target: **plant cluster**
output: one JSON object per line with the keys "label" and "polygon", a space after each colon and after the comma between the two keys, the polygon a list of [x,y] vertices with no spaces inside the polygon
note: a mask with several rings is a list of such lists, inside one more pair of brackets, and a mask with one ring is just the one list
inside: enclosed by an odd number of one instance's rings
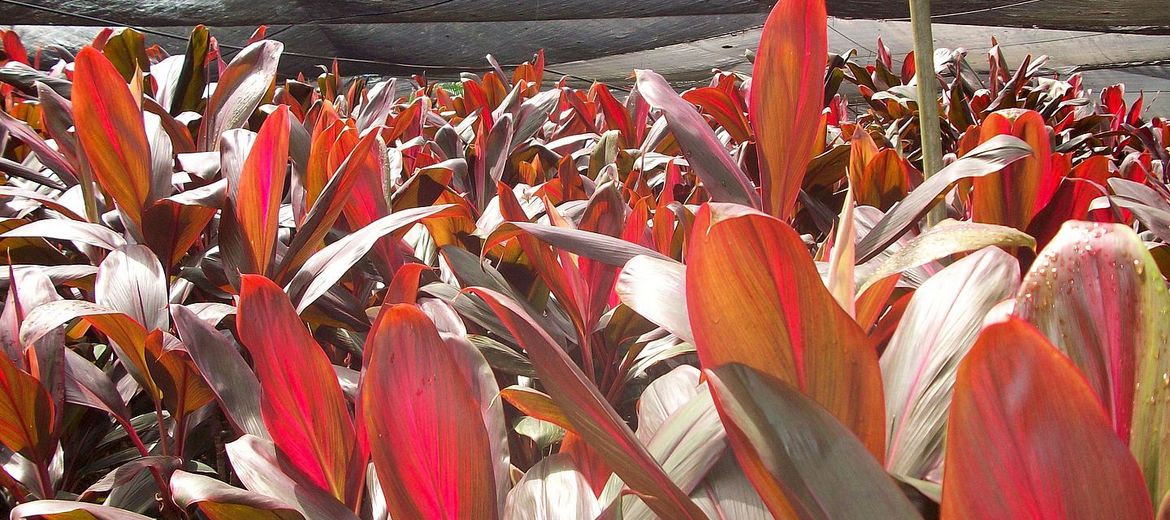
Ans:
{"label": "plant cluster", "polygon": [[[13,31],[2,32],[5,64],[0,70],[0,246],[5,258],[0,335],[0,489],[14,519],[222,519],[935,518],[1153,518],[1170,493],[1170,294],[1170,193],[1165,182],[1170,124],[1125,103],[1121,85],[1090,94],[1077,77],[1054,79],[1030,58],[1013,71],[993,47],[989,77],[976,76],[962,51],[936,61],[947,166],[928,176],[921,172],[913,58],[898,67],[884,46],[872,65],[828,52],[822,0],[781,0],[767,20],[750,77],[717,71],[710,84],[678,94],[659,74],[640,69],[625,100],[600,82],[584,90],[546,78],[542,53],[508,73],[501,65],[457,83],[343,78],[335,66],[312,81],[277,77],[282,45],[258,32],[238,55],[225,56],[205,27],[194,28],[184,54],[171,56],[134,30],[105,31],[75,56],[29,54]],[[848,81],[861,93],[863,113],[852,113],[839,88]],[[929,224],[924,216],[940,205],[950,218]]]}

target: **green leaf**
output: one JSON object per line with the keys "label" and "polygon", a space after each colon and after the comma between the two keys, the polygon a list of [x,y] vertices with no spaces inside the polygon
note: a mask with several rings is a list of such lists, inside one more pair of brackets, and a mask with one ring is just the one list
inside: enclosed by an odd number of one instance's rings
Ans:
{"label": "green leaf", "polygon": [[889,519],[914,519],[920,516],[864,445],[826,410],[792,386],[746,366],[732,363],[705,371],[718,410],[737,458],[772,513],[776,518]]}

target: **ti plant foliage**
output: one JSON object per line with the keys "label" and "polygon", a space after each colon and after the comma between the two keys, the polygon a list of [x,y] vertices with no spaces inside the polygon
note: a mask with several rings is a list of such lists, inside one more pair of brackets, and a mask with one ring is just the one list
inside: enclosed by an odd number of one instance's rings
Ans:
{"label": "ti plant foliage", "polygon": [[[1077,77],[1055,78],[1030,57],[1013,70],[993,45],[988,77],[976,76],[963,53],[944,54],[918,81],[939,81],[946,168],[927,179],[921,173],[913,58],[896,63],[883,44],[873,64],[827,50],[821,0],[781,0],[768,18],[750,76],[718,71],[708,84],[679,93],[657,73],[639,69],[625,97],[598,83],[582,89],[546,76],[544,57],[449,83],[344,78],[335,66],[314,80],[276,76],[283,45],[260,32],[228,62],[205,27],[193,29],[185,54],[170,56],[132,29],[105,31],[73,57],[59,49],[28,52],[14,33],[4,30],[0,123],[0,284],[0,494],[13,519],[281,519],[878,518],[1150,518],[1170,514],[1170,326],[1166,274],[1170,269],[1170,124],[1126,103],[1121,85],[1090,94]],[[951,218],[927,228],[922,217],[940,204]]]}

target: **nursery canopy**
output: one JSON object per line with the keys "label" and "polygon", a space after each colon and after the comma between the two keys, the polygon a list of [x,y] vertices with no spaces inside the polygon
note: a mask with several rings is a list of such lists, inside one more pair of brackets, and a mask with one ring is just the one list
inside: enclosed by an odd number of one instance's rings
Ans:
{"label": "nursery canopy", "polygon": [[[0,23],[15,28],[30,45],[56,45],[75,51],[104,26],[128,25],[148,29],[154,42],[179,52],[193,22],[211,26],[225,53],[237,49],[260,24],[268,24],[268,36],[286,42],[282,74],[314,73],[315,67],[337,57],[343,74],[401,75],[423,73],[433,78],[455,77],[459,71],[485,71],[489,52],[504,66],[525,61],[536,49],[544,49],[551,70],[579,81],[601,80],[617,85],[629,82],[632,68],[652,68],[680,86],[709,77],[710,69],[749,70],[745,52],[754,46],[771,2],[760,0],[672,0],[650,1],[608,0],[337,0],[0,0]],[[1027,54],[1051,56],[1046,66],[1055,74],[1081,73],[1092,89],[1123,82],[1132,96],[1144,90],[1148,106],[1160,113],[1170,113],[1170,14],[1163,0],[1121,0],[1107,3],[1085,0],[934,0],[936,48],[967,50],[971,65],[984,68],[987,61],[979,58],[995,36],[1009,61],[1017,63]],[[879,35],[898,59],[912,48],[906,1],[829,0],[831,50],[841,52],[856,49],[860,58],[874,54]]]}

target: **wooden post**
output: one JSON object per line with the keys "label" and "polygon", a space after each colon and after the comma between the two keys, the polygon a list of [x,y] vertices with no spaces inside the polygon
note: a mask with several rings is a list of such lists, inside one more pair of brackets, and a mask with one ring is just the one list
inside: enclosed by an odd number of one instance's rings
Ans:
{"label": "wooden post", "polygon": [[[934,50],[929,0],[909,0],[914,41],[915,67],[917,78],[917,97],[919,112],[924,177],[929,178],[942,168],[942,144],[938,108],[938,91],[934,63]],[[944,204],[938,204],[927,215],[928,226],[933,226],[947,217]]]}

